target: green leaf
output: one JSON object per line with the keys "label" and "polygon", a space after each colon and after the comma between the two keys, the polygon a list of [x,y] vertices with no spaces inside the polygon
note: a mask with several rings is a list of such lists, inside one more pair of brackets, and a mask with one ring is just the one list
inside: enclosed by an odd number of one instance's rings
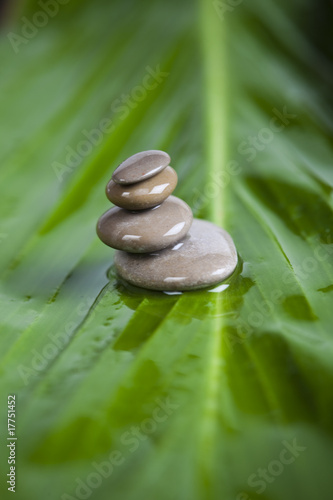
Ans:
{"label": "green leaf", "polygon": [[[333,291],[332,188],[332,118],[331,7],[309,1],[194,2],[72,1],[60,5],[55,16],[48,15],[46,25],[33,30],[42,9],[39,1],[27,0],[12,15],[17,22],[2,27],[0,93],[1,119],[0,324],[2,430],[0,452],[3,496],[8,499],[7,395],[16,394],[16,498],[24,500],[64,499],[171,500],[270,500],[331,498],[332,424],[332,295]],[[119,281],[112,266],[113,252],[95,237],[96,219],[109,207],[103,189],[117,163],[133,153],[152,148],[167,150],[180,179],[175,194],[190,204],[196,217],[204,217],[225,227],[234,238],[239,254],[239,268],[225,283],[213,289],[172,295],[137,289]]]}

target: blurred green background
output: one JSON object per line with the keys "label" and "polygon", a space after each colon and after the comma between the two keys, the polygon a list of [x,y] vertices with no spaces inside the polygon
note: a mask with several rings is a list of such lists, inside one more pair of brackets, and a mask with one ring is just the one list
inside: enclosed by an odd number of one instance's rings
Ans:
{"label": "blurred green background", "polygon": [[[16,395],[16,498],[20,500],[88,499],[104,500],[296,500],[331,499],[333,379],[332,352],[333,243],[332,226],[332,130],[332,2],[316,0],[137,1],[131,0],[33,0],[22,2],[2,2],[0,100],[0,210],[0,321],[1,425],[0,440],[1,498],[10,498],[8,481],[7,395]],[[112,265],[113,251],[97,239],[94,227],[99,216],[110,207],[103,190],[115,167],[126,157],[144,149],[167,150],[180,179],[175,193],[191,206],[196,217],[204,217],[225,227],[233,236],[239,253],[239,265],[233,276],[215,290],[169,295],[136,289],[118,281]]]}

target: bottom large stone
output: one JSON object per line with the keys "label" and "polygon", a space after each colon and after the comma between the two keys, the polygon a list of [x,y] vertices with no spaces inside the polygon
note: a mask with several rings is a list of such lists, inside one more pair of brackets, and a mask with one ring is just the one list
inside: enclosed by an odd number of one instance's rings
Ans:
{"label": "bottom large stone", "polygon": [[115,257],[115,266],[119,275],[133,285],[147,289],[165,291],[181,291],[199,289],[219,283],[232,274],[237,264],[237,252],[231,236],[221,228],[209,222],[195,219],[186,237],[175,245],[160,251],[147,254],[132,254],[122,251],[117,251]]}

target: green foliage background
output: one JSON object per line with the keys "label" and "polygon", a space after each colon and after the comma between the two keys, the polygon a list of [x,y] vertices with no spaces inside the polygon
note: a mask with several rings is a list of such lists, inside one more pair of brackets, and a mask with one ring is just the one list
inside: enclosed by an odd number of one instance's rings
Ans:
{"label": "green foliage background", "polygon": [[[21,34],[25,19],[32,21],[40,6],[33,0],[12,11],[11,26],[3,24],[0,45],[1,68],[0,85],[1,270],[0,304],[1,408],[0,479],[5,499],[12,494],[7,491],[6,406],[8,393],[17,397],[17,499],[31,500],[78,498],[78,479],[86,483],[95,463],[107,460],[113,450],[120,450],[125,459],[98,488],[91,488],[90,499],[143,500],[269,500],[331,498],[333,380],[332,349],[333,246],[332,233],[332,8],[330,3],[293,0],[246,0],[226,10],[209,1],[70,1],[15,53],[7,34]],[[95,221],[109,206],[103,189],[117,163],[144,148],[168,150],[180,180],[175,194],[191,205],[197,217],[205,217],[224,226],[234,236],[241,264],[222,291],[168,295],[135,289],[118,282],[112,267],[112,250],[99,243],[95,234]],[[115,129],[59,181],[53,163],[65,163],[68,146],[75,149],[85,137],[83,131],[95,128],[105,118],[111,119]],[[159,85],[124,113],[110,109],[115,100],[142,84],[148,66],[168,74]],[[122,436],[152,417],[160,401],[170,401],[174,410],[152,433],[144,433],[132,453]],[[262,493],[248,479],[280,458],[281,450],[295,442],[304,450],[275,477],[270,472]],[[292,115],[281,131],[269,134],[275,110]],[[221,174],[225,182],[218,192],[211,180]],[[249,136],[261,139],[251,154],[248,150]]]}

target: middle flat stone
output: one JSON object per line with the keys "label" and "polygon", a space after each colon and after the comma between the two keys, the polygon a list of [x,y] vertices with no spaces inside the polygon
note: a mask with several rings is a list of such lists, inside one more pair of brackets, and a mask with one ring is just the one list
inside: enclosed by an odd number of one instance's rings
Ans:
{"label": "middle flat stone", "polygon": [[191,209],[185,202],[174,196],[170,196],[165,202],[151,209],[134,212],[116,207],[112,208],[102,215],[97,224],[97,233],[100,239],[107,245],[111,247],[133,253],[141,253],[152,252],[166,248],[170,245],[175,244],[185,236],[191,227],[193,216]]}
{"label": "middle flat stone", "polygon": [[175,171],[172,167],[168,166],[163,171],[151,178],[134,184],[126,185],[122,185],[118,184],[112,180],[109,181],[106,188],[106,195],[111,202],[120,207],[131,210],[140,210],[149,208],[161,204],[174,190],[177,184],[177,175]]}

